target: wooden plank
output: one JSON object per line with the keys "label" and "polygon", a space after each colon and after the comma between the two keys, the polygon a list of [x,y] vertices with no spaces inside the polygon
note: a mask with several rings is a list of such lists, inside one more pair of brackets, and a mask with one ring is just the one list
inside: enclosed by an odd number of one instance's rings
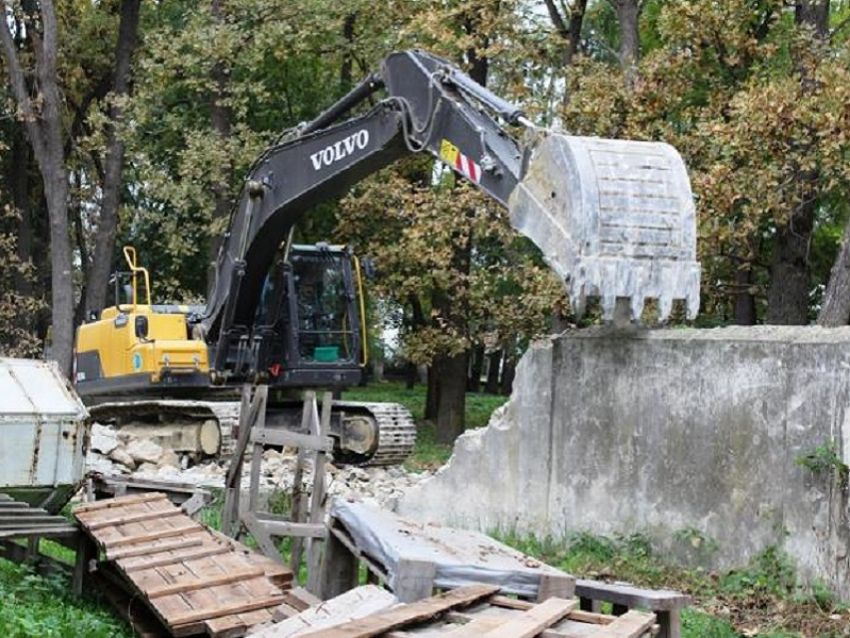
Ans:
{"label": "wooden plank", "polygon": [[690,597],[679,592],[667,590],[651,590],[640,588],[624,583],[609,583],[583,579],[578,579],[576,583],[575,594],[580,597],[622,605],[629,608],[640,607],[646,607],[654,611],[663,610],[680,609],[690,604]]}
{"label": "wooden plank", "polygon": [[[302,538],[307,537],[324,539],[327,535],[327,529],[324,524],[314,523],[299,523],[284,521],[273,520],[260,516],[252,517],[252,523],[262,525],[270,536],[289,536]],[[246,515],[244,520],[248,521],[248,515]]]}
{"label": "wooden plank", "polygon": [[154,492],[110,499],[78,505],[73,510],[74,516],[87,515],[96,512],[132,504],[168,500],[165,494],[158,492]]}
{"label": "wooden plank", "polygon": [[656,619],[654,614],[632,610],[621,616],[594,634],[594,638],[638,638],[650,630],[655,623]]}
{"label": "wooden plank", "polygon": [[33,507],[26,503],[15,501],[0,501],[0,513],[15,513],[22,510],[33,511],[40,513],[47,513],[45,509]]}
{"label": "wooden plank", "polygon": [[556,574],[544,573],[540,575],[538,586],[537,601],[541,602],[551,597],[556,597],[564,599],[572,599],[575,594],[575,577],[565,574]]}
{"label": "wooden plank", "polygon": [[260,431],[256,431],[252,432],[251,439],[253,443],[264,445],[271,445],[289,447],[296,447],[314,451],[331,452],[333,449],[333,440],[328,436],[297,433],[288,430],[280,429],[271,429],[267,428]]}
{"label": "wooden plank", "polygon": [[128,575],[135,572],[197,559],[230,552],[230,547],[219,545],[207,546],[202,549],[194,551],[190,551],[174,554],[157,559],[149,560],[128,566],[120,565],[121,569]]}
{"label": "wooden plank", "polygon": [[86,526],[90,532],[96,531],[107,527],[151,520],[160,520],[166,518],[182,515],[181,510],[172,508],[169,509],[153,510],[143,513],[126,515],[109,519],[105,519],[93,521]]}
{"label": "wooden plank", "polygon": [[0,515],[0,529],[10,529],[14,527],[45,525],[69,525],[68,521],[62,517],[58,516],[33,514],[28,513],[24,515],[16,516]]}
{"label": "wooden plank", "polygon": [[[324,528],[325,518],[326,488],[325,484],[327,455],[326,450],[315,450],[314,457],[313,490],[312,489],[309,523],[314,524],[321,524]],[[325,528],[325,535],[320,538],[312,535],[307,542],[307,567],[308,571],[307,586],[309,590],[316,592],[320,590],[322,550],[327,533]],[[321,420],[314,423],[315,430],[311,431],[312,435],[321,436],[326,435],[330,430],[333,396],[331,392],[324,392],[322,397]]]}
{"label": "wooden plank", "polygon": [[430,597],[433,592],[437,565],[431,561],[400,558],[396,565],[393,591],[401,602],[408,603]]}
{"label": "wooden plank", "polygon": [[178,626],[244,612],[252,611],[257,609],[273,607],[283,602],[283,594],[275,594],[250,601],[242,601],[228,605],[195,610],[191,612],[169,618],[171,626],[177,628]]}
{"label": "wooden plank", "polygon": [[143,592],[150,599],[187,592],[202,588],[208,588],[224,584],[228,584],[249,579],[260,577],[264,575],[262,568],[251,568],[239,572],[224,574],[218,577],[179,583],[162,587],[149,589]]}
{"label": "wooden plank", "polygon": [[203,539],[199,537],[192,537],[169,542],[154,546],[133,547],[122,550],[106,552],[107,559],[116,561],[130,557],[150,555],[191,547],[196,547],[203,544]]}
{"label": "wooden plank", "polygon": [[497,629],[507,623],[510,622],[511,618],[482,617],[473,619],[468,622],[457,629],[447,632],[446,636],[452,638],[478,638],[486,634],[490,631]]}
{"label": "wooden plank", "polygon": [[252,638],[287,638],[312,630],[316,631],[383,611],[397,603],[397,599],[388,591],[373,585],[365,585],[354,589],[294,615],[273,626],[257,632]]}
{"label": "wooden plank", "polygon": [[189,519],[189,523],[165,529],[159,529],[135,535],[122,537],[103,542],[107,550],[128,545],[135,545],[148,542],[182,535],[188,533],[200,531],[204,529],[201,525]]}
{"label": "wooden plank", "polygon": [[450,609],[471,604],[497,592],[500,587],[492,585],[475,584],[457,589],[417,602],[402,606],[361,619],[350,621],[334,627],[305,634],[303,638],[364,638],[377,635],[411,623],[423,621]]}
{"label": "wooden plank", "polygon": [[238,638],[244,636],[250,628],[257,625],[271,620],[271,613],[266,609],[262,609],[240,614],[236,614],[215,619],[211,619],[204,622],[206,633],[212,638]]}
{"label": "wooden plank", "polygon": [[528,610],[521,615],[484,634],[485,638],[532,638],[543,630],[552,626],[561,620],[574,610],[579,601],[574,600],[568,600],[552,597]]}
{"label": "wooden plank", "polygon": [[72,536],[78,533],[78,529],[69,525],[64,526],[52,526],[30,527],[0,531],[0,539],[13,538],[55,537],[58,536]]}

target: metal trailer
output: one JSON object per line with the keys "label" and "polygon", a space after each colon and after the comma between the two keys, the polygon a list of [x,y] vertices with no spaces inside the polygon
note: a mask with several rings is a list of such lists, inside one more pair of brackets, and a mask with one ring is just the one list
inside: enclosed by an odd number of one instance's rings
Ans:
{"label": "metal trailer", "polygon": [[88,443],[88,412],[70,383],[61,373],[55,363],[32,360],[0,358],[0,491],[15,499],[54,513],[61,509],[83,481],[85,470],[85,455]]}

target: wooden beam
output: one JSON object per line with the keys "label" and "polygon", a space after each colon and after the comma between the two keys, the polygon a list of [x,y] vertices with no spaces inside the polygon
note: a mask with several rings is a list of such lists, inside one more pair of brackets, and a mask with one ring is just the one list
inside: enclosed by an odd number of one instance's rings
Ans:
{"label": "wooden beam", "polygon": [[456,589],[421,601],[398,607],[360,619],[349,621],[333,627],[306,634],[303,638],[365,638],[378,635],[414,622],[424,621],[453,608],[471,604],[497,592],[500,587],[492,585],[477,584]]}
{"label": "wooden beam", "polygon": [[643,635],[652,628],[655,623],[656,619],[654,614],[631,610],[622,616],[618,617],[613,622],[602,628],[594,635],[594,638],[638,638]]}
{"label": "wooden beam", "polygon": [[227,605],[219,605],[210,608],[195,610],[179,615],[169,617],[169,623],[174,629],[179,631],[179,626],[234,614],[243,613],[259,609],[273,607],[284,601],[284,594],[277,594],[266,597],[258,598],[248,603],[235,603]]}
{"label": "wooden beam", "polygon": [[111,561],[116,561],[125,558],[147,555],[153,555],[164,552],[198,546],[203,544],[203,539],[199,537],[193,537],[165,543],[155,546],[133,547],[122,550],[114,551],[107,550],[106,555],[107,559]]}
{"label": "wooden beam", "polygon": [[556,597],[551,597],[545,601],[526,611],[520,616],[512,619],[496,628],[481,635],[487,638],[532,638],[537,635],[543,630],[557,623],[577,607],[578,601],[561,599]]}
{"label": "wooden beam", "polygon": [[197,551],[193,551],[166,556],[160,559],[148,560],[137,565],[127,566],[121,566],[123,571],[128,574],[149,569],[171,565],[186,561],[228,553],[231,551],[229,547],[221,545],[207,547]]}
{"label": "wooden beam", "polygon": [[102,542],[108,551],[115,548],[149,542],[204,530],[203,526],[193,521],[191,523],[165,529],[160,529],[153,531],[135,535],[122,537]]}
{"label": "wooden beam", "polygon": [[328,436],[319,436],[308,434],[297,433],[281,429],[271,429],[267,428],[262,430],[252,432],[251,439],[255,444],[296,447],[315,451],[330,452],[333,450],[333,440]]}
{"label": "wooden beam", "polygon": [[239,582],[263,576],[265,571],[260,567],[253,568],[221,575],[217,577],[206,577],[200,580],[195,580],[190,582],[176,583],[156,588],[149,589],[144,591],[145,595],[150,599],[193,591],[200,589]]}
{"label": "wooden beam", "polygon": [[157,492],[136,495],[127,497],[123,497],[118,501],[111,499],[78,505],[73,511],[74,516],[83,515],[96,511],[129,505],[164,500],[168,500],[165,494]]}
{"label": "wooden beam", "polygon": [[87,524],[86,526],[89,531],[95,531],[107,527],[122,524],[126,524],[166,518],[181,515],[183,511],[170,507],[166,510],[153,510],[148,512],[136,514],[130,514],[119,517],[108,519],[97,520]]}

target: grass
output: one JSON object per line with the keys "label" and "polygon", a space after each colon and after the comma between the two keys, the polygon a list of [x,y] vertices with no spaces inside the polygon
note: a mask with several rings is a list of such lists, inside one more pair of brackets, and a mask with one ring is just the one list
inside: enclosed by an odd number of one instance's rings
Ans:
{"label": "grass", "polygon": [[493,534],[510,545],[542,561],[579,577],[624,581],[648,588],[665,588],[686,592],[694,598],[694,606],[683,613],[683,638],[734,638],[757,635],[763,638],[836,638],[850,635],[850,614],[846,605],[838,602],[830,592],[821,586],[806,588],[799,586],[791,560],[777,548],[769,547],[742,567],[721,572],[707,572],[701,569],[690,569],[667,563],[653,549],[647,538],[640,534],[606,537],[577,532],[560,539],[520,536],[513,533]]}
{"label": "grass", "polygon": [[[350,389],[344,392],[344,400],[399,403],[405,406],[411,413],[418,426],[418,440],[414,452],[405,464],[406,469],[412,470],[433,469],[445,464],[451,454],[451,445],[438,443],[434,424],[425,420],[426,388],[424,384],[418,384],[411,389],[406,388],[404,382],[398,381],[371,382],[368,386]],[[506,403],[509,397],[480,393],[466,393],[465,417],[466,429],[472,429],[486,426],[494,410]]]}
{"label": "grass", "polygon": [[67,579],[63,577],[42,577],[34,574],[29,568],[0,559],[0,634],[5,638],[27,638],[35,636],[42,638],[122,638],[134,635],[126,625],[95,599],[89,597],[77,599],[70,595]]}

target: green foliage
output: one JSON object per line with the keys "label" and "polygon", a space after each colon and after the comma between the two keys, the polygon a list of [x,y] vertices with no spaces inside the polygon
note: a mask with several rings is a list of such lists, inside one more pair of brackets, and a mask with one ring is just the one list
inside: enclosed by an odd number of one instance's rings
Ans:
{"label": "green foliage", "polygon": [[0,631],[7,638],[26,638],[32,636],[48,638],[76,638],[82,636],[89,638],[117,638],[128,637],[133,634],[127,627],[89,600],[78,600],[71,597],[66,579],[61,577],[44,578],[36,575],[26,567],[0,559]]}
{"label": "green foliage", "polygon": [[27,256],[23,257],[18,254],[19,216],[12,208],[0,208],[0,356],[15,357],[36,357],[40,355],[42,345],[37,333],[37,318],[46,308],[46,302],[33,291],[37,276],[34,264]]}
{"label": "green foliage", "polygon": [[809,470],[813,473],[822,475],[826,474],[835,475],[841,488],[846,489],[848,485],[848,478],[850,478],[850,468],[838,455],[835,441],[829,441],[814,448],[810,451],[795,458],[794,463]]}
{"label": "green foliage", "polygon": [[682,634],[684,638],[738,638],[740,635],[728,622],[715,618],[703,612],[691,609],[685,609],[682,614]]}
{"label": "green foliage", "polygon": [[[656,553],[645,535],[599,536],[583,532],[570,532],[560,537],[520,534],[513,530],[501,530],[493,535],[532,557],[579,577],[628,582],[641,587],[674,589],[692,595],[694,605],[683,612],[683,637],[688,638],[732,638],[743,635],[757,635],[772,638],[800,638],[804,636],[844,636],[846,607],[837,603],[833,594],[820,583],[805,589],[798,585],[794,568],[787,555],[775,547],[767,547],[745,566],[720,572],[707,572],[701,568],[690,569],[671,564],[662,554]],[[693,538],[697,533],[691,530],[680,534]]]}
{"label": "green foliage", "polygon": [[794,593],[797,588],[797,582],[795,569],[789,557],[784,552],[773,546],[769,546],[751,559],[748,565],[744,568],[729,571],[723,574],[718,582],[717,587],[721,593],[732,594],[741,597],[752,597],[768,595],[784,596]]}

